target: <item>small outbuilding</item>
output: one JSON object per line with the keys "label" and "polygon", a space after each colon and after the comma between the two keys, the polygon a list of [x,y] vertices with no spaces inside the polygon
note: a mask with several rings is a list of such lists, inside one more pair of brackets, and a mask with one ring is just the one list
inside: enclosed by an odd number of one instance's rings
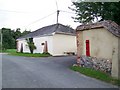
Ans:
{"label": "small outbuilding", "polygon": [[112,71],[111,73],[113,77],[115,77],[120,78],[119,75],[120,77],[120,26],[115,23],[115,22],[108,20],[104,21],[103,21],[95,23],[89,24],[81,25],[76,28],[77,46],[77,55],[78,59],[81,55],[91,56],[92,57],[103,58],[111,60],[112,64]]}
{"label": "small outbuilding", "polygon": [[33,38],[33,41],[36,47],[36,48],[33,53],[40,53],[47,52],[54,56],[59,55],[66,55],[67,53],[71,53],[73,54],[77,52],[76,39],[76,35],[75,30],[67,26],[57,23],[58,24],[55,24],[43,27],[26,35],[21,37],[17,39],[17,51],[20,52],[22,48],[23,53],[30,53],[30,51],[26,41],[26,38]]}

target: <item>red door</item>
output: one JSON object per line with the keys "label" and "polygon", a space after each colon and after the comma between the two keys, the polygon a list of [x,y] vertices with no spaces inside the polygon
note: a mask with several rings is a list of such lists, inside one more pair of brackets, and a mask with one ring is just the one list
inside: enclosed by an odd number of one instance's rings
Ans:
{"label": "red door", "polygon": [[90,49],[89,40],[86,40],[86,56],[90,56]]}

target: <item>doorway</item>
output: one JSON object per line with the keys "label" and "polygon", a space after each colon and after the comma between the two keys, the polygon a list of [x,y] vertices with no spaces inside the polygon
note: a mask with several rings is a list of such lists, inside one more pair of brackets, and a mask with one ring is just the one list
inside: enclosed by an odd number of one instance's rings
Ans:
{"label": "doorway", "polygon": [[86,40],[86,56],[90,56],[90,44],[89,40]]}

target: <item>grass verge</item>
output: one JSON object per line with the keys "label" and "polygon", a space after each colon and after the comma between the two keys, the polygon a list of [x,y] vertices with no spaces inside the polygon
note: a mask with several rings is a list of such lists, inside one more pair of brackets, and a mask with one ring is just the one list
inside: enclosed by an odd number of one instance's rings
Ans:
{"label": "grass verge", "polygon": [[105,73],[100,71],[89,68],[82,67],[76,66],[72,66],[69,68],[80,73],[84,74],[84,75],[92,77],[106,82],[116,85],[120,86],[120,80],[116,79]]}
{"label": "grass verge", "polygon": [[16,49],[8,49],[1,52],[6,53],[8,53],[10,55],[20,56],[31,57],[47,57],[52,56],[50,54],[46,53],[33,53],[35,54],[28,53],[24,53],[16,52]]}
{"label": "grass verge", "polygon": [[2,50],[3,53],[16,53],[16,49],[5,49],[7,50]]}
{"label": "grass verge", "polygon": [[35,53],[34,54],[28,53],[19,53],[15,52],[17,53],[9,53],[9,55],[11,55],[21,56],[32,57],[49,57],[51,55],[47,54]]}

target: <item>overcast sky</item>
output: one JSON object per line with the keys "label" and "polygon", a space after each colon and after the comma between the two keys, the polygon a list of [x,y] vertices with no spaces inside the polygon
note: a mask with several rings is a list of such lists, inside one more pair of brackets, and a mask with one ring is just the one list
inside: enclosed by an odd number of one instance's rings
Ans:
{"label": "overcast sky", "polygon": [[[55,24],[56,22],[56,17],[57,13],[55,13],[57,9],[57,7],[58,4],[58,8],[59,10],[68,11],[66,12],[60,12],[59,17],[59,23],[66,25],[69,25],[73,27],[74,28],[76,28],[77,25],[79,25],[79,23],[75,23],[73,19],[71,17],[76,15],[72,13],[67,13],[67,12],[72,12],[68,7],[72,5],[72,4],[71,0],[6,0],[0,0],[0,28],[4,28],[3,27],[14,29],[19,28],[23,29],[20,31],[24,31],[25,29],[29,30],[30,28],[32,32],[33,31],[37,29],[48,25]],[[56,1],[57,1],[57,5],[56,4]],[[50,15],[49,17],[46,16]],[[43,17],[47,17],[48,18],[46,18]],[[45,18],[44,19],[43,19],[41,18]]]}

